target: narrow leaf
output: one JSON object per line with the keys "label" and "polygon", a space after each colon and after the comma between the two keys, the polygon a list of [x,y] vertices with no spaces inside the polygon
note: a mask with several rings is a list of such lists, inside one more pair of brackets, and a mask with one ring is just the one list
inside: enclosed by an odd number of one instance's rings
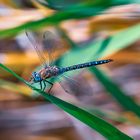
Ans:
{"label": "narrow leaf", "polygon": [[118,86],[108,77],[100,70],[94,67],[95,68],[90,68],[91,72],[97,77],[100,82],[108,92],[109,93],[117,100],[120,104],[121,105],[126,109],[133,112],[138,116],[140,117],[140,106],[137,105],[131,97],[127,96],[125,92],[123,92],[123,90],[118,87],[120,86]]}
{"label": "narrow leaf", "polygon": [[26,81],[19,76],[11,70],[2,64],[0,64],[0,67],[9,72],[21,81],[25,83],[28,86],[34,90],[35,90],[39,93],[46,99],[53,103],[68,113],[81,121],[97,131],[109,140],[118,140],[122,139],[127,140],[132,140],[132,138],[126,135],[110,124],[103,120],[99,118],[76,106],[62,100],[44,92],[39,89],[36,88],[32,86]]}
{"label": "narrow leaf", "polygon": [[[138,25],[126,30],[112,37],[110,37],[102,41],[102,42],[100,45],[98,50],[94,52],[95,45],[97,48],[97,44],[95,44],[94,48],[87,48],[91,51],[85,53],[89,54],[88,55],[86,58],[90,57],[91,60],[92,56],[90,56],[90,52],[91,53],[95,53],[95,57],[98,58],[105,55],[116,52],[117,51],[123,48],[127,47],[128,43],[129,44],[136,39],[139,38],[136,31],[140,28],[140,25]],[[97,68],[95,67],[91,67],[90,69],[93,74],[97,77],[100,82],[101,83],[102,83],[105,88],[116,100],[120,105],[126,109],[131,111],[135,113],[136,115],[140,117],[140,111],[139,113],[140,108],[135,102],[135,101],[130,98],[130,97],[126,95],[126,93],[121,90],[113,81]],[[75,58],[77,59],[74,61],[80,60],[83,58],[78,58],[78,54],[81,56],[84,56],[85,51],[84,50],[83,54],[80,52],[78,52],[75,54],[77,57],[71,56],[74,53],[70,53],[72,54],[68,57]],[[127,33],[128,37],[123,40],[121,40]],[[64,63],[66,60],[66,58],[64,56],[63,60],[60,60]],[[70,38],[68,39],[72,41]],[[74,44],[74,43],[75,42],[71,43]],[[117,43],[118,41],[118,45]],[[119,41],[120,40],[120,43]],[[93,49],[93,52],[92,51]]]}

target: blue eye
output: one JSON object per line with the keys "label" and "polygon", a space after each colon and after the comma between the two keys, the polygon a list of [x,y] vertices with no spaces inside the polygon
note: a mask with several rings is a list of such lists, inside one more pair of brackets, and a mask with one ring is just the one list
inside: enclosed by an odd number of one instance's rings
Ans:
{"label": "blue eye", "polygon": [[32,75],[34,78],[34,82],[40,82],[41,80],[41,78],[39,74],[40,73],[34,72],[33,71]]}

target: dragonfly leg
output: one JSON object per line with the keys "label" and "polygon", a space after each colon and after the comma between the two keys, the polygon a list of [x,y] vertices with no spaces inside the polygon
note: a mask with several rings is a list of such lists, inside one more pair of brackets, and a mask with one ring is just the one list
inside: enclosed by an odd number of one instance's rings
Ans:
{"label": "dragonfly leg", "polygon": [[40,80],[40,87],[42,91],[42,82]]}
{"label": "dragonfly leg", "polygon": [[51,86],[48,91],[49,94],[53,86],[53,83],[49,82],[51,81],[43,80],[46,82],[50,84]]}
{"label": "dragonfly leg", "polygon": [[53,86],[53,83],[47,80],[43,80],[45,81],[51,85]]}
{"label": "dragonfly leg", "polygon": [[44,85],[43,91],[46,89],[46,85],[45,81],[43,81]]}
{"label": "dragonfly leg", "polygon": [[51,88],[52,90],[53,85],[49,88],[48,92],[50,95]]}

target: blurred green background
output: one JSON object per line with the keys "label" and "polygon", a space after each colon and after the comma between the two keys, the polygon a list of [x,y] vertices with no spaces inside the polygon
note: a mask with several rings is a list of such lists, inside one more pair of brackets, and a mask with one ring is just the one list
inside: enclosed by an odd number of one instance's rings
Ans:
{"label": "blurred green background", "polygon": [[[0,0],[0,139],[15,140],[21,139],[26,140],[74,140],[102,140],[107,139],[112,140],[131,139],[140,140],[140,90],[139,86],[140,84],[140,50],[139,46],[140,32],[140,10],[139,0],[110,0],[106,1],[102,0],[56,0]],[[45,31],[50,31],[54,33],[59,41],[54,46],[50,46],[49,53],[47,50],[47,44],[42,42],[41,47],[46,57],[46,61],[50,60],[53,64],[61,67],[70,66],[76,64],[105,59],[113,59],[114,61],[107,64],[66,73],[69,78],[61,79],[66,89],[70,89],[70,94],[65,92],[62,86],[57,81],[52,88],[52,95],[48,95],[47,90],[43,92],[39,89],[39,85],[35,84],[33,87],[27,82],[33,71],[41,67],[41,63],[38,56],[25,33],[26,29],[32,31],[38,36],[39,40]]]}

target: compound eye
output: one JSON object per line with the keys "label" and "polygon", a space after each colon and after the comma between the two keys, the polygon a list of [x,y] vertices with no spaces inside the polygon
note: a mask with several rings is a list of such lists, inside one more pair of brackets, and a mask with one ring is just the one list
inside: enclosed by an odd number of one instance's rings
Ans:
{"label": "compound eye", "polygon": [[34,72],[33,71],[32,75],[36,75],[38,73]]}
{"label": "compound eye", "polygon": [[34,72],[32,73],[32,77],[34,77],[38,74],[35,72]]}
{"label": "compound eye", "polygon": [[33,76],[35,82],[40,82],[41,80],[40,74],[36,72],[35,73],[34,71]]}

